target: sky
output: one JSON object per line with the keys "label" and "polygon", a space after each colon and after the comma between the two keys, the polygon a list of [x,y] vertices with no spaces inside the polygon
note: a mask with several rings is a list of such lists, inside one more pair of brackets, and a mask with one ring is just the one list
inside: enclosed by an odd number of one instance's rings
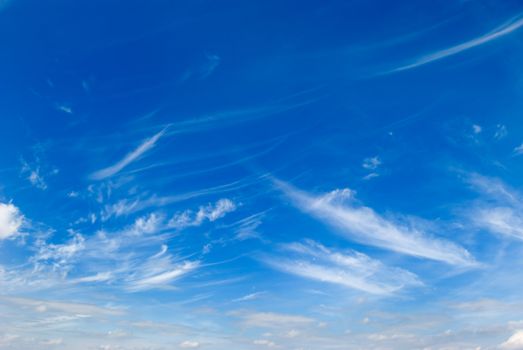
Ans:
{"label": "sky", "polygon": [[169,1],[165,0],[0,0],[0,349],[172,350],[181,349],[238,350],[276,349],[307,350],[399,349],[448,350],[523,350],[523,5],[519,0],[438,0],[434,1],[336,0]]}

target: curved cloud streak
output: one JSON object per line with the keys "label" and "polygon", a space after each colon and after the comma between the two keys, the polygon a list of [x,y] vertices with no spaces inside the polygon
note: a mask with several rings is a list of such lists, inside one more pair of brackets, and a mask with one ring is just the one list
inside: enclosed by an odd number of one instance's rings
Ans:
{"label": "curved cloud streak", "polygon": [[523,20],[522,15],[518,15],[490,32],[474,39],[452,47],[438,51],[432,53],[418,58],[407,64],[393,69],[386,73],[391,73],[413,69],[426,64],[455,55],[462,52],[487,43],[500,38],[517,30],[523,26]]}
{"label": "curved cloud streak", "polygon": [[129,153],[122,159],[113,165],[102,169],[95,172],[90,175],[90,178],[94,180],[101,180],[113,176],[119,172],[131,163],[136,160],[145,153],[154,147],[156,143],[164,134],[166,129],[164,129],[159,132],[151,137],[147,139],[139,146],[136,149]]}
{"label": "curved cloud streak", "polygon": [[421,230],[383,217],[367,206],[358,206],[349,202],[353,193],[349,190],[338,190],[324,195],[316,196],[296,188],[282,181],[275,180],[276,186],[291,200],[293,204],[301,210],[338,229],[346,237],[364,244],[370,245],[416,257],[439,261],[449,264],[464,267],[471,267],[478,264],[467,250],[449,241],[432,237]]}

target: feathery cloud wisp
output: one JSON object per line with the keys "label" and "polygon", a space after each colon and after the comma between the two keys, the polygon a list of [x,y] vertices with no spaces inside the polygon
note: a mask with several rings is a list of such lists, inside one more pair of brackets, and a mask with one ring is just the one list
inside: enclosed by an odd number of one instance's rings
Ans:
{"label": "feathery cloud wisp", "polygon": [[523,240],[523,215],[521,214],[523,210],[523,196],[517,191],[511,188],[500,180],[483,176],[476,174],[472,174],[467,179],[468,182],[475,190],[483,195],[485,200],[479,200],[478,203],[467,210],[468,215],[472,223],[476,226],[487,230],[494,233]]}
{"label": "feathery cloud wisp", "polygon": [[422,56],[406,64],[388,71],[387,73],[391,73],[413,69],[418,67],[462,52],[487,43],[500,38],[517,30],[523,26],[523,19],[521,15],[518,15],[499,26],[490,32],[476,38],[454,46],[438,51]]}
{"label": "feathery cloud wisp", "polygon": [[308,240],[304,243],[295,243],[283,245],[283,249],[289,254],[297,254],[297,258],[266,258],[262,259],[266,264],[280,271],[311,279],[340,285],[372,294],[381,295],[391,294],[406,286],[418,286],[422,285],[417,276],[403,269],[388,267],[364,254],[357,252],[344,253],[336,252],[314,241]]}
{"label": "feathery cloud wisp", "polygon": [[90,178],[94,180],[101,180],[113,176],[119,172],[131,163],[136,160],[145,153],[154,147],[157,141],[162,137],[166,130],[164,129],[154,135],[150,138],[146,139],[143,143],[134,150],[126,155],[125,157],[113,165],[99,170],[91,174]]}
{"label": "feathery cloud wisp", "polygon": [[381,216],[371,208],[346,202],[346,193],[353,193],[349,190],[336,191],[323,195],[316,196],[296,188],[282,181],[274,180],[276,185],[293,203],[297,207],[303,211],[338,229],[346,237],[362,243],[401,253],[421,258],[429,259],[463,267],[471,267],[477,264],[467,250],[449,241],[429,236],[422,229],[395,221]]}
{"label": "feathery cloud wisp", "polygon": [[[129,288],[132,291],[138,291],[156,288],[160,288],[166,286],[174,280],[198,268],[201,264],[197,261],[186,261],[176,266],[172,270],[164,271],[160,273],[151,275],[135,281],[133,281]],[[148,270],[144,272],[149,273]]]}
{"label": "feathery cloud wisp", "polygon": [[175,214],[168,224],[169,227],[181,229],[193,226],[199,226],[206,221],[213,222],[223,217],[227,214],[236,210],[236,204],[228,198],[224,198],[217,201],[214,205],[210,203],[206,206],[201,206],[198,211],[199,212],[194,213],[190,210],[188,210]]}

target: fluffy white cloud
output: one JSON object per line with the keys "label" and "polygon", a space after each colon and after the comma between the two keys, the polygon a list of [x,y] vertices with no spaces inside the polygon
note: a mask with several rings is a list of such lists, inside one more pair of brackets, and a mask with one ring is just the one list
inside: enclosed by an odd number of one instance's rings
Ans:
{"label": "fluffy white cloud", "polygon": [[14,236],[18,233],[21,226],[23,222],[23,216],[18,208],[14,205],[10,203],[0,203],[0,240],[6,239]]}
{"label": "fluffy white cloud", "polygon": [[518,330],[508,339],[499,346],[501,349],[514,350],[523,350],[523,330]]}

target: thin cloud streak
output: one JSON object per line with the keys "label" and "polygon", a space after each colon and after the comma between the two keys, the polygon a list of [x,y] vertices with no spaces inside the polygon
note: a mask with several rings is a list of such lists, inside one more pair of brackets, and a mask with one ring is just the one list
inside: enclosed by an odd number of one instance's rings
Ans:
{"label": "thin cloud streak", "polygon": [[94,180],[101,180],[113,176],[119,172],[155,146],[156,142],[163,136],[166,131],[167,127],[162,130],[154,135],[150,138],[146,139],[143,143],[134,150],[126,155],[125,157],[113,165],[97,171],[91,174],[90,178]]}
{"label": "thin cloud streak", "polygon": [[461,44],[420,57],[405,65],[395,68],[384,73],[385,74],[398,72],[413,69],[438,60],[461,53],[462,52],[487,43],[512,33],[523,26],[523,20],[522,15],[518,15],[486,34]]}
{"label": "thin cloud streak", "polygon": [[399,268],[389,267],[359,252],[337,252],[311,240],[307,240],[303,243],[294,243],[281,245],[287,256],[292,255],[297,255],[291,258],[270,257],[262,258],[263,262],[272,267],[283,272],[314,280],[335,284],[376,295],[389,295],[405,287],[420,286],[422,285],[415,274]]}
{"label": "thin cloud streak", "polygon": [[274,180],[275,185],[291,200],[293,204],[301,210],[338,229],[341,234],[350,239],[369,245],[374,246],[412,256],[443,262],[452,265],[463,267],[472,267],[478,264],[467,250],[449,241],[429,236],[421,229],[385,218],[375,212],[372,208],[352,203],[353,192],[347,189],[334,191],[324,195],[316,196],[295,188],[281,180]]}

